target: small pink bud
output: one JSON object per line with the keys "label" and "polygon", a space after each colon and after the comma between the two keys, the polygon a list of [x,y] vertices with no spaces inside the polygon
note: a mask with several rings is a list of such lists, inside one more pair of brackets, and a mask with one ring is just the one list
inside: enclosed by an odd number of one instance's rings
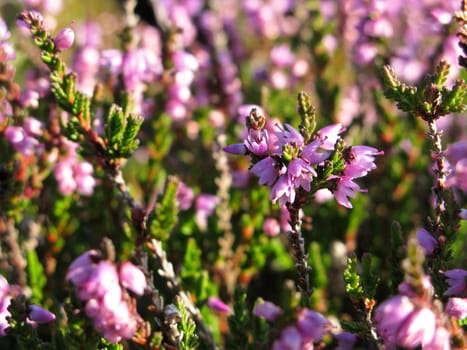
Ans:
{"label": "small pink bud", "polygon": [[223,150],[228,153],[233,154],[243,155],[246,154],[247,150],[244,144],[243,143],[239,143],[237,144],[232,144],[224,147]]}
{"label": "small pink bud", "polygon": [[437,247],[438,246],[438,242],[433,236],[433,235],[423,228],[417,230],[416,235],[418,242],[418,243],[424,250],[426,255],[431,255]]}
{"label": "small pink bud", "polygon": [[133,292],[138,295],[143,295],[147,284],[145,275],[141,270],[130,262],[125,262],[121,264],[119,274],[120,280],[122,285]]}
{"label": "small pink bud", "polygon": [[207,301],[207,304],[211,309],[225,313],[229,313],[230,311],[230,307],[217,297],[209,297]]}
{"label": "small pink bud", "polygon": [[38,323],[47,323],[52,321],[56,318],[54,314],[47,310],[37,305],[33,304],[31,304],[29,308],[30,308],[29,319]]}
{"label": "small pink bud", "polygon": [[57,51],[63,51],[71,47],[73,43],[75,38],[75,34],[73,30],[69,27],[62,29],[55,38],[54,40],[55,46]]}

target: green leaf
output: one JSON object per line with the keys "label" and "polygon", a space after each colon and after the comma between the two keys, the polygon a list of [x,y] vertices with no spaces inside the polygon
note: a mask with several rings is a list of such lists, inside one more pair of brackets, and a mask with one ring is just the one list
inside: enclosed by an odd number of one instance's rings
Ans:
{"label": "green leaf", "polygon": [[364,297],[364,291],[357,270],[358,266],[358,262],[356,256],[354,255],[348,258],[348,263],[347,267],[344,272],[344,280],[346,284],[346,292],[349,293],[350,297],[357,300]]}
{"label": "green leaf", "polygon": [[35,251],[36,250],[28,250],[26,254],[27,263],[27,267],[28,285],[31,287],[32,293],[31,301],[34,303],[39,303],[43,300],[43,295],[42,290],[46,283],[46,279],[43,267],[40,262]]}
{"label": "green leaf", "polygon": [[373,299],[375,295],[377,286],[380,279],[379,275],[380,275],[378,267],[379,267],[379,262],[377,258],[368,253],[365,253],[362,258],[362,267],[361,280],[363,288],[365,292],[365,296],[370,299]]}
{"label": "green leaf", "polygon": [[178,202],[176,197],[178,186],[178,180],[172,176],[168,181],[163,198],[160,203],[156,203],[154,215],[150,224],[150,231],[153,236],[159,239],[162,239],[168,235],[173,229],[178,220]]}

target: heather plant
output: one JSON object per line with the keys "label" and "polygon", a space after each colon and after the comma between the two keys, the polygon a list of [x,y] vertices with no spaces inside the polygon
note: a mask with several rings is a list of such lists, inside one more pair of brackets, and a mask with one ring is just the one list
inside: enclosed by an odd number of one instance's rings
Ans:
{"label": "heather plant", "polygon": [[466,74],[467,64],[467,4],[463,1],[350,1],[338,0],[202,1],[124,1],[88,4],[86,15],[79,14],[83,5],[73,1],[27,0],[0,3],[0,346],[6,349],[460,349],[466,348],[467,304],[467,208]]}

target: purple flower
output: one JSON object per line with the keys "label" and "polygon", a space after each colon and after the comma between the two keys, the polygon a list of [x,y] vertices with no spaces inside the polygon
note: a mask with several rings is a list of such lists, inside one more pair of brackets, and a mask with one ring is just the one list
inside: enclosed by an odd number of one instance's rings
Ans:
{"label": "purple flower", "polygon": [[67,28],[63,28],[57,35],[54,39],[55,47],[57,51],[63,51],[71,47],[73,43],[75,38],[75,34],[73,29],[68,27]]}
{"label": "purple flower", "polygon": [[292,144],[299,148],[300,148],[304,145],[304,141],[303,137],[300,132],[293,128],[290,124],[285,124],[284,128],[282,125],[278,124],[276,124],[276,128],[277,130],[276,135],[278,138],[278,144],[281,148],[282,147],[287,144]]}
{"label": "purple flower", "polygon": [[281,333],[280,339],[276,340],[273,345],[272,350],[299,350],[304,349],[302,346],[302,336],[298,329],[294,326],[289,326],[284,329]]}
{"label": "purple flower", "polygon": [[418,242],[418,243],[424,250],[426,255],[431,255],[438,246],[438,242],[426,229],[422,228],[418,230],[417,229],[416,235]]}
{"label": "purple flower", "polygon": [[291,182],[288,175],[281,175],[275,183],[271,190],[270,197],[271,201],[275,204],[278,200],[281,207],[287,203],[294,203],[296,193],[294,184]]}
{"label": "purple flower", "polygon": [[263,156],[267,154],[269,149],[269,138],[267,130],[258,130],[250,129],[248,136],[244,143],[246,148],[252,153],[257,156]]}
{"label": "purple flower", "polygon": [[422,349],[425,350],[450,350],[451,348],[451,344],[450,340],[451,334],[445,327],[439,326],[437,327],[436,328],[435,333],[431,341],[423,345]]}
{"label": "purple flower", "polygon": [[354,346],[357,340],[357,335],[352,333],[346,332],[335,334],[334,337],[338,342],[337,347],[333,350],[349,350],[354,349]]}
{"label": "purple flower", "polygon": [[462,298],[452,297],[454,298],[449,298],[445,308],[445,312],[450,316],[454,317],[459,320],[462,320],[467,317],[467,298]]}
{"label": "purple flower", "polygon": [[352,205],[349,200],[348,197],[354,198],[356,196],[356,192],[365,192],[366,190],[361,189],[358,184],[357,184],[351,180],[353,179],[345,176],[338,178],[337,184],[337,188],[334,192],[334,196],[337,202],[342,205],[348,208],[352,208]]}
{"label": "purple flower", "polygon": [[264,232],[265,232],[267,236],[272,237],[277,236],[280,232],[280,225],[278,221],[276,219],[272,218],[266,218],[264,221],[262,228]]}
{"label": "purple flower", "polygon": [[384,154],[384,152],[368,146],[354,146],[349,148],[349,151],[345,155],[347,163],[344,171],[344,175],[353,178],[358,178],[367,175],[368,172],[376,168],[374,156]]}
{"label": "purple flower", "polygon": [[403,322],[414,311],[415,307],[407,296],[398,295],[387,300],[381,304],[375,309],[374,316],[375,323],[377,332],[381,335],[388,347],[391,345],[396,343],[396,336],[399,328]]}
{"label": "purple flower", "polygon": [[207,299],[207,306],[214,310],[219,311],[223,313],[230,313],[231,310],[230,307],[217,297],[212,297],[212,296]]}
{"label": "purple flower", "polygon": [[274,182],[277,178],[280,173],[276,167],[276,162],[273,158],[268,156],[255,164],[250,170],[253,174],[259,177],[259,185],[265,185],[272,186]]}
{"label": "purple flower", "polygon": [[466,283],[467,277],[467,271],[462,269],[451,269],[442,273],[447,277],[446,283],[450,286],[444,293],[444,295],[449,296],[467,297],[467,287]]}
{"label": "purple flower", "polygon": [[332,153],[321,148],[322,143],[323,142],[319,139],[313,141],[303,148],[300,154],[301,158],[305,160],[312,165],[318,164],[329,158]]}
{"label": "purple flower", "polygon": [[423,307],[422,308],[418,308],[411,313],[400,326],[396,335],[396,343],[404,347],[413,348],[419,345],[424,345],[430,343],[435,335],[436,325],[436,316],[430,309]]}
{"label": "purple flower", "polygon": [[145,275],[141,270],[130,262],[126,261],[128,262],[123,262],[120,266],[119,272],[119,276],[122,286],[130,290],[139,296],[143,295],[147,284]]}
{"label": "purple flower", "polygon": [[335,145],[338,140],[340,136],[339,135],[346,130],[340,123],[329,125],[321,129],[316,133],[321,142],[320,148],[325,150],[332,151],[335,149]]}
{"label": "purple flower", "polygon": [[192,204],[194,197],[194,193],[192,189],[188,186],[183,183],[183,182],[179,181],[177,190],[176,194],[177,202],[178,200],[180,210],[185,210],[189,209]]}
{"label": "purple flower", "polygon": [[305,338],[312,342],[312,343],[320,341],[326,332],[327,332],[333,327],[331,323],[321,314],[317,312],[307,309],[303,309],[300,313],[297,320],[297,327],[304,338]]}
{"label": "purple flower", "polygon": [[316,171],[308,164],[303,160],[299,158],[295,158],[289,163],[287,167],[287,173],[290,181],[296,188],[301,187],[305,189],[308,193],[310,190],[311,177],[313,176],[316,177],[317,175]]}
{"label": "purple flower", "polygon": [[236,143],[238,144],[233,144],[225,146],[223,149],[226,152],[232,154],[243,155],[247,154],[247,148],[246,148],[244,143]]}
{"label": "purple flower", "polygon": [[30,320],[39,323],[39,324],[44,323],[48,323],[55,320],[55,315],[49,311],[37,305],[33,304],[32,303],[29,307],[30,311],[28,316]]}
{"label": "purple flower", "polygon": [[262,317],[269,321],[273,321],[283,314],[283,310],[279,307],[273,303],[268,301],[266,301],[256,305],[253,311],[253,314],[259,317]]}

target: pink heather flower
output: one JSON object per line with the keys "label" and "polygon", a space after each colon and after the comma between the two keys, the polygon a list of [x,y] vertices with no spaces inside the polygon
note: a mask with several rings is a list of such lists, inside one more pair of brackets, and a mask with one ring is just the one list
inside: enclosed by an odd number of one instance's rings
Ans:
{"label": "pink heather flower", "polygon": [[367,175],[368,172],[376,168],[375,162],[375,155],[384,155],[384,152],[368,146],[352,146],[346,155],[346,159],[347,163],[344,171],[344,175],[353,178],[358,178]]}
{"label": "pink heather flower", "polygon": [[450,286],[444,293],[444,295],[449,296],[467,297],[467,287],[466,283],[467,277],[467,271],[462,269],[451,269],[442,273],[447,277],[446,283]]}
{"label": "pink heather flower", "polygon": [[302,346],[302,338],[301,334],[298,329],[294,326],[289,326],[282,331],[280,339],[276,340],[273,345],[272,350],[299,350],[304,349]]}
{"label": "pink heather flower", "polygon": [[99,258],[99,254],[97,250],[89,250],[82,254],[72,262],[68,269],[66,276],[66,280],[72,282],[76,286],[82,285],[88,278],[94,267]]}
{"label": "pink heather flower", "polygon": [[268,156],[255,164],[249,171],[258,177],[259,177],[259,185],[265,185],[272,186],[280,173],[276,167],[276,162],[273,158]]}
{"label": "pink heather flower", "polygon": [[188,186],[183,183],[183,182],[179,181],[177,190],[176,194],[176,198],[178,202],[180,211],[181,210],[187,210],[191,207],[194,197],[194,193],[192,189]]}
{"label": "pink heather flower", "polygon": [[400,326],[396,335],[396,343],[404,347],[413,348],[419,345],[424,345],[430,343],[435,335],[436,323],[436,316],[430,309],[423,307],[422,308],[418,308],[411,313]]}
{"label": "pink heather flower", "polygon": [[32,117],[29,117],[25,118],[23,127],[27,134],[31,136],[41,136],[43,132],[43,123],[37,119]]}
{"label": "pink heather flower", "polygon": [[338,342],[337,347],[333,350],[349,350],[354,349],[354,346],[357,340],[357,335],[352,333],[347,332],[343,332],[341,333],[335,334],[334,337]]}
{"label": "pink heather flower", "polygon": [[311,165],[319,164],[330,157],[331,153],[330,151],[326,151],[321,148],[322,143],[323,142],[319,139],[313,141],[303,148],[300,154],[300,157],[305,160]]}
{"label": "pink heather flower", "polygon": [[116,266],[109,261],[99,260],[98,252],[92,250],[80,255],[70,266],[66,278],[75,285],[78,297],[86,303],[85,309],[86,315],[93,319],[95,328],[110,342],[119,342],[122,338],[129,339],[134,335],[137,327],[137,322],[140,318],[129,296],[122,287],[123,286],[138,294],[143,294],[146,284],[145,277],[137,267],[128,262],[122,263],[118,272]]}
{"label": "pink heather flower", "polygon": [[263,317],[264,318],[268,321],[273,321],[283,314],[283,310],[279,307],[273,303],[268,301],[266,301],[256,305],[253,311],[253,314],[259,317]]}
{"label": "pink heather flower", "polygon": [[363,30],[364,34],[369,36],[376,37],[389,38],[393,36],[394,31],[391,22],[385,18],[381,17],[376,19],[368,21],[364,25]]}
{"label": "pink heather flower", "polygon": [[329,331],[333,327],[331,323],[321,314],[317,312],[307,309],[303,309],[300,313],[297,320],[297,326],[303,338],[305,338],[313,343],[321,340],[325,333]]}
{"label": "pink heather flower", "polygon": [[277,200],[281,206],[285,205],[287,203],[293,203],[296,195],[295,188],[294,184],[290,181],[289,176],[285,175],[281,175],[275,183],[271,189],[270,196],[271,201],[276,204]]}
{"label": "pink heather flower", "polygon": [[23,107],[30,107],[34,109],[36,109],[39,105],[39,96],[40,98],[39,92],[29,89],[27,89],[22,92],[20,100]]}
{"label": "pink heather flower", "polygon": [[276,131],[277,129],[276,135],[278,138],[278,145],[282,147],[283,146],[287,144],[292,144],[296,145],[296,147],[300,148],[304,145],[304,141],[303,137],[300,132],[295,129],[290,125],[289,124],[285,124],[285,126],[279,125],[281,124],[276,124]]}
{"label": "pink heather flower", "polygon": [[247,153],[247,148],[246,148],[244,143],[236,143],[238,144],[233,144],[225,146],[223,149],[226,152],[231,154],[244,155]]}
{"label": "pink heather flower", "polygon": [[346,130],[340,123],[329,125],[321,129],[316,133],[321,142],[320,148],[324,150],[333,151],[336,143],[340,137],[339,135]]}
{"label": "pink heather flower", "polygon": [[445,308],[445,312],[450,316],[454,317],[459,320],[462,320],[467,317],[467,298],[463,298],[451,297],[453,298],[449,298]]}
{"label": "pink heather flower", "polygon": [[84,283],[80,287],[78,285],[77,294],[80,299],[85,300],[92,298],[100,298],[104,296],[107,292],[113,289],[118,285],[119,281],[119,277],[115,265],[107,261],[102,261],[94,266],[89,276]]}
{"label": "pink heather flower", "polygon": [[219,198],[217,196],[209,194],[199,194],[195,201],[195,207],[196,209],[195,220],[199,227],[204,231],[207,227],[207,218],[213,214],[215,208],[219,202]]}
{"label": "pink heather flower", "polygon": [[375,57],[376,57],[378,52],[376,47],[374,44],[367,42],[357,45],[356,48],[353,58],[356,63],[361,65],[371,63]]}
{"label": "pink heather flower", "polygon": [[57,51],[63,51],[71,47],[73,43],[75,38],[75,34],[73,29],[69,27],[65,28],[63,28],[57,35],[54,39],[55,47]]}
{"label": "pink heather flower", "polygon": [[426,255],[431,255],[438,246],[438,242],[426,229],[422,228],[416,231],[416,235],[418,242],[418,243],[424,250]]}
{"label": "pink heather flower", "polygon": [[187,69],[193,71],[197,71],[199,68],[199,64],[195,56],[185,51],[177,51],[173,54],[172,59],[174,66],[174,68],[178,71],[186,70]]}
{"label": "pink heather flower", "polygon": [[439,326],[437,327],[436,328],[435,333],[432,339],[429,343],[424,344],[422,348],[424,350],[450,350],[451,348],[450,336],[451,336],[449,331],[444,327],[440,326]]}
{"label": "pink heather flower", "polygon": [[270,53],[270,58],[273,64],[279,67],[289,67],[293,64],[295,60],[295,56],[291,49],[289,44],[284,43],[284,44],[277,45],[273,47]]}
{"label": "pink heather flower", "polygon": [[267,130],[256,130],[250,129],[247,139],[244,142],[245,146],[249,151],[255,155],[259,156],[263,156],[267,154],[269,149],[269,136]]}
{"label": "pink heather flower", "polygon": [[262,227],[267,236],[272,237],[277,236],[280,232],[280,225],[278,221],[276,219],[272,218],[266,218],[264,221],[264,222]]}
{"label": "pink heather flower", "polygon": [[147,284],[145,275],[141,270],[130,262],[123,262],[120,266],[119,272],[119,276],[122,286],[130,290],[139,296],[143,295]]}
{"label": "pink heather flower", "polygon": [[366,190],[361,189],[358,184],[357,184],[351,180],[353,179],[345,176],[339,178],[337,182],[337,188],[334,192],[334,196],[337,202],[342,205],[348,208],[352,208],[352,205],[349,200],[348,197],[354,198],[356,196],[356,192],[365,192]]}
{"label": "pink heather flower", "polygon": [[48,323],[55,320],[55,315],[49,311],[37,305],[33,304],[29,305],[30,312],[28,316],[30,320],[39,323],[39,324],[44,323]]}
{"label": "pink heather flower", "polygon": [[11,298],[9,295],[5,295],[0,297],[0,336],[2,336],[6,335],[6,330],[9,326],[9,322],[5,318],[11,315],[7,308],[10,304],[11,300]]}
{"label": "pink heather flower", "polygon": [[289,180],[296,188],[301,187],[305,189],[306,191],[310,191],[310,185],[312,176],[316,177],[317,175],[316,171],[308,164],[303,160],[299,158],[291,160],[287,167],[287,173]]}
{"label": "pink heather flower", "polygon": [[31,156],[38,147],[39,145],[39,141],[33,137],[28,135],[22,127],[18,126],[7,126],[4,132],[5,138],[11,143],[13,147],[16,151],[24,156]]}
{"label": "pink heather flower", "polygon": [[459,218],[462,220],[467,220],[467,208],[462,208],[460,209]]}
{"label": "pink heather flower", "polygon": [[217,297],[212,297],[212,296],[207,299],[207,306],[212,309],[223,313],[230,313],[231,310],[230,307]]}
{"label": "pink heather flower", "polygon": [[384,340],[385,344],[389,349],[391,345],[396,345],[396,335],[401,325],[415,309],[415,307],[407,296],[398,295],[385,301],[376,308],[374,314],[374,319],[377,332],[381,335]]}

